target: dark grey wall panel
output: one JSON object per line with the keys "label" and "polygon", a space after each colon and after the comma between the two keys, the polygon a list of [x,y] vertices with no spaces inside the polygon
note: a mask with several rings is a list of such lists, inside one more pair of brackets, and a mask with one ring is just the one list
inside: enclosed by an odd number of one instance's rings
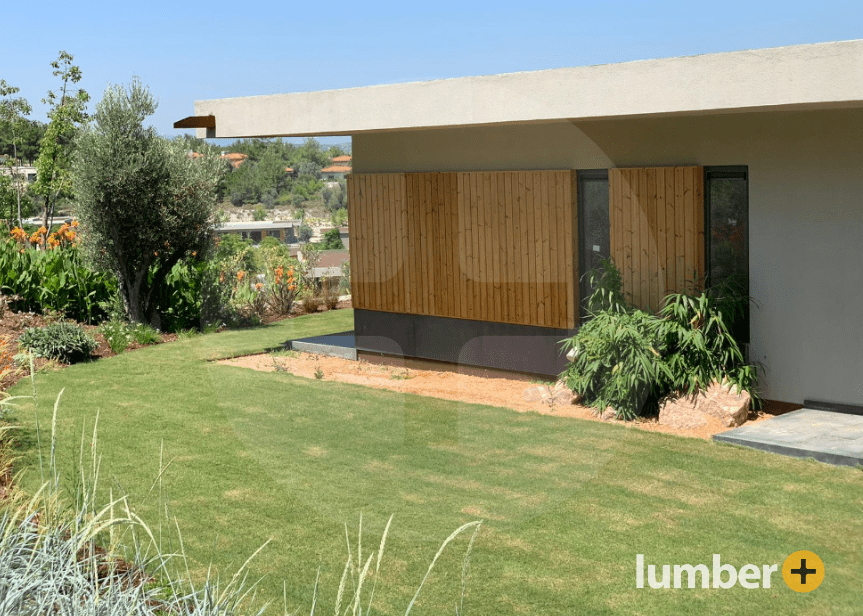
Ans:
{"label": "dark grey wall panel", "polygon": [[566,360],[560,352],[560,341],[574,334],[571,330],[500,323],[354,309],[356,350],[401,355],[454,363],[546,375],[557,375],[565,368]]}

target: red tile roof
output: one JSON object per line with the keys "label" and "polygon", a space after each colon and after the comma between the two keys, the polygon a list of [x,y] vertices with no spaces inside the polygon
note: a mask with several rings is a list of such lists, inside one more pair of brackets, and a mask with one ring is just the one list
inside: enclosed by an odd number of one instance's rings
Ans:
{"label": "red tile roof", "polygon": [[351,155],[341,155],[343,156],[338,156],[333,158],[332,161],[334,163],[351,163],[352,157]]}
{"label": "red tile roof", "polygon": [[353,169],[349,166],[344,166],[335,165],[328,167],[324,168],[320,171],[323,173],[350,173]]}

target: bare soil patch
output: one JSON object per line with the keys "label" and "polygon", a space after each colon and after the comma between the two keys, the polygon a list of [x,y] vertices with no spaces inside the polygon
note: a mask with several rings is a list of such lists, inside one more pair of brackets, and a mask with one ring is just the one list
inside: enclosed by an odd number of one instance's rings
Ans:
{"label": "bare soil patch", "polygon": [[[323,379],[455,401],[496,406],[523,412],[529,412],[597,421],[601,421],[592,408],[580,405],[549,405],[540,401],[530,402],[523,398],[524,389],[539,385],[514,378],[477,376],[451,371],[422,370],[397,366],[389,366],[307,353],[291,353],[282,355],[258,354],[222,360],[217,363],[266,371],[285,371],[300,377],[314,379],[316,371],[322,371]],[[656,418],[642,418],[629,422],[610,420],[626,427],[705,439],[728,429],[717,419],[707,416],[708,424],[694,430],[676,429],[660,425]],[[749,421],[758,421],[771,416],[769,406],[765,411],[751,412]]]}

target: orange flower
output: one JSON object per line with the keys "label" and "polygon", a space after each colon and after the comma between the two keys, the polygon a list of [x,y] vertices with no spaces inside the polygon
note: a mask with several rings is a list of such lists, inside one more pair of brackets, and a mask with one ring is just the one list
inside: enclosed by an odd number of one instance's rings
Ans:
{"label": "orange flower", "polygon": [[79,222],[77,220],[73,220],[73,222],[71,224],[72,227],[77,227],[79,226]]}
{"label": "orange flower", "polygon": [[43,235],[48,233],[48,230],[43,226],[42,226],[38,229],[38,233],[43,234]]}
{"label": "orange flower", "polygon": [[255,284],[255,288],[258,292],[259,291],[263,288],[263,284],[260,282],[259,282]]}
{"label": "orange flower", "polygon": [[242,281],[245,275],[245,271],[241,270],[237,273],[237,280],[238,282]]}
{"label": "orange flower", "polygon": [[72,231],[67,233],[67,238],[68,236],[69,241],[73,241],[76,237],[76,232]]}

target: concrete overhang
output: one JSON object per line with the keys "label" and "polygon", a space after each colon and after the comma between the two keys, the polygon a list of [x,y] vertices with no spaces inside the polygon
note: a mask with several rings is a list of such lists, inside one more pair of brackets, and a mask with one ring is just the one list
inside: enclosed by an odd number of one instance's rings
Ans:
{"label": "concrete overhang", "polygon": [[195,101],[195,117],[215,116],[215,128],[198,128],[198,136],[224,138],[293,136],[351,135],[371,131],[391,131],[450,127],[648,116],[689,115],[758,111],[863,107],[863,40],[855,40],[624,63],[323,91]]}

